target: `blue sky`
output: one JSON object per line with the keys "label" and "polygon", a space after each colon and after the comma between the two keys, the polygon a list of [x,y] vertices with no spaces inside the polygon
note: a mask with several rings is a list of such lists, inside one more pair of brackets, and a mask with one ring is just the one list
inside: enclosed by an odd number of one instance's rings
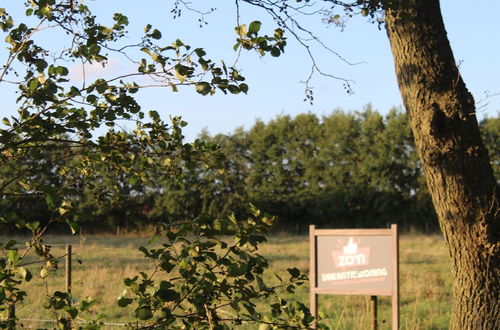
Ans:
{"label": "blue sky", "polygon": [[[315,100],[313,106],[304,101],[304,85],[299,83],[309,75],[311,64],[304,49],[291,38],[284,55],[277,59],[269,56],[260,57],[255,53],[244,53],[238,64],[246,78],[250,88],[248,95],[226,95],[202,96],[187,88],[173,94],[169,89],[151,89],[142,91],[138,97],[144,110],[156,109],[164,116],[181,115],[189,124],[185,131],[187,138],[191,140],[205,127],[210,133],[227,133],[239,126],[251,127],[256,118],[267,120],[281,114],[296,114],[306,112],[325,115],[338,108],[345,110],[360,110],[369,102],[376,109],[384,113],[393,107],[400,107],[402,102],[397,87],[389,44],[384,30],[379,31],[376,25],[367,23],[362,17],[351,20],[344,31],[321,23],[318,18],[303,22],[326,44],[351,62],[364,62],[358,65],[348,65],[324,50],[313,48],[316,60],[324,71],[353,81],[354,95],[348,95],[344,90],[341,82],[316,75],[312,82]],[[500,45],[497,41],[497,34],[500,30],[500,21],[497,16],[500,11],[500,2],[496,0],[478,0],[473,3],[463,0],[441,0],[441,6],[450,41],[465,81],[478,102],[488,94],[500,93]],[[232,49],[235,40],[236,12],[233,0],[210,0],[210,6],[218,9],[206,17],[208,24],[203,29],[198,28],[196,15],[186,12],[178,19],[172,20],[170,0],[148,0],[140,3],[131,0],[115,1],[93,0],[87,2],[102,17],[111,17],[114,12],[121,12],[128,15],[131,23],[129,29],[131,38],[149,22],[162,31],[164,43],[170,43],[179,37],[184,41],[196,47],[204,47],[211,59],[222,59],[231,64],[237,55]],[[263,20],[262,32],[272,33],[274,25],[264,13],[242,5],[240,23],[248,23],[253,20]],[[3,116],[15,113],[15,98],[12,88],[0,86],[0,104]],[[500,109],[500,96],[488,98],[479,104],[479,117],[495,116]],[[105,70],[109,75],[122,73],[130,68],[122,58],[110,60],[111,65]],[[206,10],[208,1],[194,0],[191,5]],[[0,59],[5,62],[5,52],[0,50]]]}

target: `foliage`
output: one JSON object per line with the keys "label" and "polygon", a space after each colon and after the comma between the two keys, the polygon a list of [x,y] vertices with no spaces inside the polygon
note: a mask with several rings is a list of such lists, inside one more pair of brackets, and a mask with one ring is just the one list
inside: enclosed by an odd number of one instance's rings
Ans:
{"label": "foliage", "polygon": [[[258,122],[248,130],[238,129],[228,135],[215,135],[201,134],[197,143],[206,149],[188,162],[179,161],[167,172],[161,164],[173,164],[173,159],[160,155],[151,155],[152,164],[142,171],[142,176],[155,180],[139,180],[129,177],[125,172],[117,173],[104,165],[97,167],[92,178],[86,178],[86,185],[78,186],[71,202],[83,210],[73,217],[87,231],[130,231],[150,228],[163,219],[178,221],[195,218],[200,215],[211,218],[225,217],[233,213],[240,217],[246,217],[246,202],[250,201],[267,213],[277,216],[279,222],[290,225],[288,230],[305,229],[309,223],[338,227],[370,227],[385,226],[388,221],[399,224],[403,230],[437,231],[437,224],[408,125],[406,115],[394,109],[383,117],[368,106],[364,111],[353,113],[337,111],[321,118],[306,113],[293,118],[286,116],[278,117],[268,123]],[[37,217],[26,222],[39,221],[43,224],[51,215],[43,203],[23,203],[17,199],[16,203],[5,204],[4,212],[15,212],[27,220],[36,213]],[[499,171],[494,157],[497,129],[495,118],[487,118],[481,123],[484,140],[491,152],[494,171]],[[52,156],[46,155],[47,168],[36,173],[38,181],[56,182],[59,178],[48,164]],[[65,161],[59,158],[58,162],[50,166],[62,167]],[[73,156],[66,167],[72,168]]]}
{"label": "foliage", "polygon": [[[199,140],[220,146],[218,152],[224,156],[221,161],[222,168],[213,168],[206,171],[201,163],[188,171],[181,184],[168,179],[159,183],[169,192],[155,197],[150,216],[157,216],[164,212],[176,219],[185,219],[187,209],[212,217],[219,217],[233,212],[244,215],[245,201],[250,201],[262,210],[275,216],[289,230],[297,225],[304,227],[310,223],[336,227],[374,227],[385,226],[388,222],[400,224],[403,230],[417,229],[426,232],[438,230],[437,222],[408,123],[406,114],[393,109],[383,116],[368,106],[363,111],[348,113],[338,110],[320,118],[312,114],[302,114],[295,117],[280,116],[266,123],[258,121],[247,130],[240,128],[227,135],[200,135]],[[484,140],[492,155],[493,169],[498,172],[498,165],[495,158],[498,130],[496,118],[488,118],[481,123]]]}
{"label": "foliage", "polygon": [[[115,12],[112,25],[102,25],[83,2],[68,0],[39,0],[24,3],[26,18],[14,19],[5,8],[0,9],[0,25],[8,45],[5,63],[0,72],[0,83],[18,86],[18,116],[4,117],[0,133],[0,219],[5,227],[30,231],[32,236],[21,249],[14,240],[0,245],[0,312],[7,311],[27,295],[19,286],[34,276],[27,265],[40,265],[39,277],[45,280],[58,266],[58,259],[52,255],[50,246],[44,243],[42,235],[56,224],[67,224],[73,233],[78,233],[90,214],[106,217],[108,221],[146,214],[148,195],[161,193],[164,188],[154,184],[155,180],[166,177],[181,183],[185,172],[199,164],[220,168],[215,146],[199,141],[184,144],[182,130],[186,123],[179,118],[171,118],[171,125],[164,122],[156,110],[143,111],[133,96],[144,87],[168,87],[175,91],[181,86],[190,86],[203,95],[211,95],[218,91],[235,94],[249,90],[237,68],[214,64],[202,48],[193,48],[178,39],[171,43],[162,43],[162,33],[150,25],[146,25],[140,42],[125,44],[129,18]],[[277,288],[266,286],[261,276],[267,265],[266,260],[255,252],[271,222],[254,208],[250,208],[251,218],[241,223],[233,216],[213,220],[190,214],[191,218],[175,224],[162,217],[166,242],[158,249],[140,248],[156,265],[154,273],[124,280],[131,298],[124,296],[117,301],[121,308],[133,303],[137,321],[129,323],[132,328],[198,327],[227,328],[227,323],[255,322],[274,327],[308,328],[313,320],[307,308],[301,304],[289,304],[283,300],[272,306],[273,319],[267,319],[254,309],[253,300],[274,295]],[[92,300],[79,300],[66,291],[47,292],[46,308],[52,313],[58,329],[96,329],[102,326],[101,316],[82,325],[75,320],[92,306]],[[110,78],[100,77],[77,86],[69,78],[68,62],[82,63],[82,70],[88,65],[107,66],[110,55],[127,58],[137,71]],[[237,28],[240,47],[257,49],[262,54],[280,55],[285,44],[283,31],[276,30],[272,37],[258,35],[261,23],[252,21],[246,33],[243,25]],[[289,269],[289,277],[279,286],[291,290],[306,279],[297,269]],[[56,49],[44,44],[43,32],[50,29],[51,37],[70,44],[68,48]],[[5,318],[0,321],[0,328],[13,328],[16,320]],[[221,308],[231,308],[238,315],[232,319],[221,314]],[[119,122],[131,123],[136,126],[130,131],[121,129]],[[234,236],[234,243],[223,242],[221,235]],[[153,280],[162,272],[168,274],[157,283]],[[132,205],[140,211],[131,214]]]}
{"label": "foliage", "polygon": [[[41,1],[28,4],[26,14],[38,18],[37,26],[29,27],[22,22],[15,26],[10,16],[3,10],[4,23],[3,28],[7,35],[6,40],[10,45],[8,59],[0,75],[1,82],[15,84],[19,86],[18,117],[4,118],[5,129],[0,130],[1,168],[14,168],[14,175],[1,177],[0,188],[3,202],[11,195],[17,201],[20,197],[44,202],[50,214],[50,222],[65,221],[74,215],[72,203],[78,193],[78,187],[94,179],[97,169],[104,168],[115,175],[124,174],[129,182],[147,181],[144,171],[151,163],[151,155],[161,155],[166,158],[181,159],[193,157],[205,147],[198,145],[184,145],[180,128],[186,124],[178,118],[174,118],[171,126],[165,124],[154,110],[149,111],[149,122],[133,96],[142,86],[126,80],[136,76],[152,75],[174,89],[183,84],[197,85],[202,83],[198,76],[212,74],[211,88],[219,88],[225,92],[234,80],[226,67],[218,67],[205,57],[203,49],[193,49],[178,39],[171,45],[161,47],[155,43],[162,35],[148,26],[140,43],[133,46],[149,55],[151,59],[141,58],[136,71],[119,79],[97,79],[87,85],[85,81],[81,87],[71,85],[67,78],[69,70],[58,63],[70,61],[107,65],[107,51],[125,55],[123,50],[112,48],[111,44],[119,41],[125,34],[128,19],[120,14],[114,14],[115,25],[108,27],[98,24],[87,6],[69,1]],[[49,63],[45,57],[50,51],[34,43],[35,36],[46,28],[54,29],[54,33],[68,34],[72,45]],[[96,130],[104,125],[112,127],[121,120],[136,122],[136,128],[131,132],[111,130],[99,137],[94,137]],[[40,163],[47,164],[47,172],[57,174],[58,182],[45,182],[37,177]],[[18,221],[18,225],[23,226],[22,220],[12,213],[3,214],[4,221]],[[171,165],[165,163],[162,170],[166,173],[176,170],[173,161]],[[50,158],[49,154],[59,160],[72,160],[59,167]],[[27,71],[22,74],[18,71],[24,67]]]}
{"label": "foliage", "polygon": [[500,181],[500,115],[495,118],[486,118],[481,121],[479,125],[481,130],[483,141],[488,148],[489,152],[489,156],[495,176]]}
{"label": "foliage", "polygon": [[[217,217],[228,214],[232,211],[243,215],[244,201],[248,200],[267,213],[278,216],[278,220],[289,228],[291,224],[305,227],[310,223],[339,227],[370,227],[385,226],[388,221],[400,223],[406,230],[415,227],[424,230],[435,230],[436,224],[434,215],[421,174],[421,170],[405,115],[393,109],[384,118],[368,106],[364,111],[355,113],[334,112],[327,116],[319,118],[312,114],[303,114],[296,117],[280,116],[267,123],[258,121],[248,130],[238,129],[230,135],[201,135],[199,140],[220,145],[219,152],[225,156],[222,162],[223,171],[214,169],[200,176],[200,170],[188,172],[184,186],[189,188],[189,203],[185,204],[185,209],[196,209],[208,216]],[[164,210],[182,219],[182,213],[168,207],[168,201],[182,201],[187,191],[168,181],[162,183],[170,193],[156,197],[156,205],[151,211],[156,214]]]}
{"label": "foliage", "polygon": [[[263,272],[268,266],[267,259],[256,253],[258,245],[266,240],[265,235],[271,225],[271,219],[261,216],[259,211],[250,206],[251,216],[245,221],[237,221],[235,217],[231,216],[213,221],[200,217],[191,222],[177,224],[164,224],[161,233],[153,238],[163,242],[160,248],[139,247],[145,256],[154,263],[153,271],[149,274],[143,272],[138,276],[124,280],[127,289],[118,301],[119,307],[134,306],[137,320],[130,324],[135,328],[165,328],[172,329],[197,328],[224,329],[244,323],[262,323],[272,328],[309,328],[313,319],[308,309],[302,303],[290,303],[276,296],[277,288],[284,288],[292,293],[297,285],[302,285],[307,278],[297,268],[289,268],[287,279],[281,280],[277,287],[269,287],[263,280]],[[255,300],[272,297],[278,302],[271,305],[272,319],[256,310]]]}

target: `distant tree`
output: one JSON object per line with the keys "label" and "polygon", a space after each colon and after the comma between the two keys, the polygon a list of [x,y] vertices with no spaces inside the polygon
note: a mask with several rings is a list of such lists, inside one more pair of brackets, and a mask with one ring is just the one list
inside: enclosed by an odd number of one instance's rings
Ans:
{"label": "distant tree", "polygon": [[500,179],[500,116],[500,112],[496,117],[492,117],[483,119],[480,123],[481,134],[484,142],[487,147],[489,151],[490,159],[492,167],[498,182]]}
{"label": "distant tree", "polygon": [[[266,123],[258,120],[247,132],[240,128],[232,134],[211,136],[204,134],[200,139],[219,145],[219,152],[224,155],[224,171],[212,171],[208,176],[197,171],[192,171],[190,187],[196,187],[200,205],[212,205],[211,210],[204,206],[204,215],[219,216],[229,209],[238,210],[245,200],[250,200],[264,211],[277,216],[283,223],[306,225],[310,223],[338,226],[383,226],[389,221],[399,221],[406,228],[414,227],[435,230],[433,212],[428,206],[427,192],[421,180],[421,169],[405,115],[393,109],[385,118],[369,107],[363,111],[352,113],[346,113],[339,110],[321,118],[311,114],[302,114],[295,117],[279,116]],[[389,138],[395,149],[387,144]]]}

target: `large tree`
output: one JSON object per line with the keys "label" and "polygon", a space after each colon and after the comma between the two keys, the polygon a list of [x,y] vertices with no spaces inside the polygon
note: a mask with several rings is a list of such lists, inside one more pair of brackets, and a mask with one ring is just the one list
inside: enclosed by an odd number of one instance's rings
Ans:
{"label": "large tree", "polygon": [[454,281],[454,294],[451,327],[455,329],[496,329],[500,327],[500,253],[499,194],[487,151],[481,139],[475,113],[475,101],[467,89],[457,68],[443,22],[438,1],[411,0],[407,8],[386,10],[387,32],[393,53],[399,87],[408,113],[416,144],[423,166],[429,189],[452,260]]}
{"label": "large tree", "polygon": [[[499,198],[498,185],[491,166],[487,150],[482,142],[475,113],[475,102],[462,79],[451,49],[441,13],[439,0],[371,1],[349,1],[323,0],[322,4],[328,4],[332,22],[339,22],[339,16],[334,11],[339,7],[346,11],[347,16],[360,13],[385,26],[392,50],[399,87],[407,111],[419,155],[422,162],[428,186],[452,260],[454,283],[454,293],[451,329],[500,329],[500,247]],[[295,16],[289,15],[290,9],[283,14],[281,8],[290,6],[286,1],[242,0],[248,3],[262,7],[283,24],[290,27],[302,27]]]}

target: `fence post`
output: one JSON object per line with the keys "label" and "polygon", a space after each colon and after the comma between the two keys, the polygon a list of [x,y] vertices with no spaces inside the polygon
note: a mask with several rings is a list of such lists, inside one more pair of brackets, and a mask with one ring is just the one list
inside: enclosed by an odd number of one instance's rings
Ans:
{"label": "fence post", "polygon": [[370,296],[370,309],[371,315],[370,319],[371,327],[372,330],[376,330],[378,329],[377,312],[377,296]]}
{"label": "fence post", "polygon": [[16,317],[15,308],[15,304],[11,303],[10,305],[9,303],[8,314],[8,321],[7,325],[9,330],[11,329],[15,329],[16,327]]}
{"label": "fence post", "polygon": [[[65,286],[67,294],[71,296],[71,292],[72,272],[72,245],[67,243],[66,247],[65,270]],[[68,325],[72,330],[72,327],[71,322],[72,324],[71,317],[68,321]],[[71,305],[72,303],[70,300],[69,304]]]}
{"label": "fence post", "polygon": [[65,288],[67,293],[71,295],[71,288],[72,272],[71,268],[72,256],[72,245],[68,244],[67,246],[66,244],[66,256],[65,261],[66,259],[65,268],[65,276],[66,282],[65,280],[66,285]]}

